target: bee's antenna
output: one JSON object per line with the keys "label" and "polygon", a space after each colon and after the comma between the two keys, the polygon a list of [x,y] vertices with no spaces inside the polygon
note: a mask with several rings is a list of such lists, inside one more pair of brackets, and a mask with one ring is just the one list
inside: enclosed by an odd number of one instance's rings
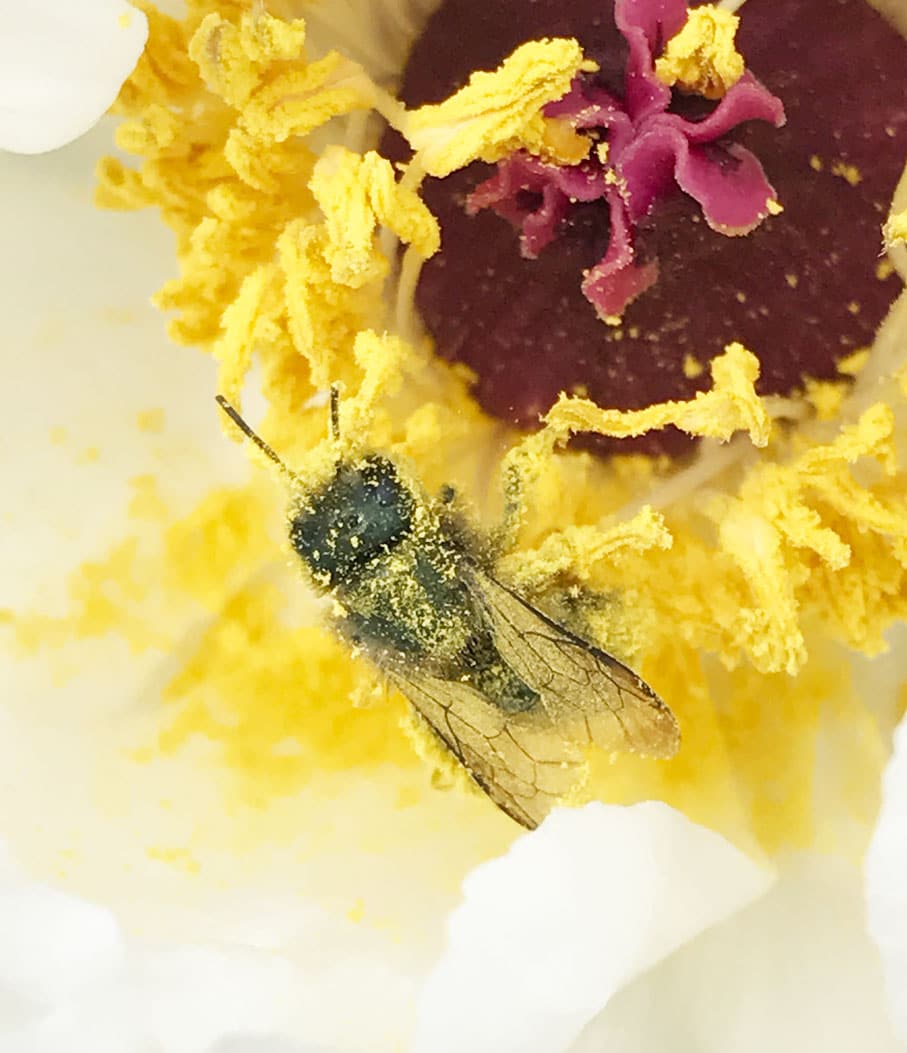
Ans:
{"label": "bee's antenna", "polygon": [[334,441],[339,441],[340,437],[339,391],[339,385],[333,384],[330,389],[330,421],[331,435]]}
{"label": "bee's antenna", "polygon": [[276,452],[253,430],[224,396],[219,394],[214,397],[221,408],[243,433],[249,439],[270,459],[278,466],[285,475],[292,476],[292,474]]}

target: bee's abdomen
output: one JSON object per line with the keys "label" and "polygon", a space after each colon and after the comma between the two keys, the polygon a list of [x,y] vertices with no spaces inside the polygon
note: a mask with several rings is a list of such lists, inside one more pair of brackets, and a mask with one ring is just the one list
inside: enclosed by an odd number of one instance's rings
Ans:
{"label": "bee's abdomen", "polygon": [[541,701],[538,692],[524,682],[501,657],[490,633],[483,626],[482,630],[471,638],[462,656],[463,679],[506,713],[512,714],[529,711]]}

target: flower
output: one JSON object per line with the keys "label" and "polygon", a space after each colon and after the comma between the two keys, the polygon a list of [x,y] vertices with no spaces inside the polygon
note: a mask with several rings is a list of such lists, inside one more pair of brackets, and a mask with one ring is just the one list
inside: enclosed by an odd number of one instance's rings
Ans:
{"label": "flower", "polygon": [[[145,16],[123,0],[91,0],[76,7],[59,0],[41,0],[35,3],[7,7],[3,13],[3,35],[0,44],[0,95],[4,100],[0,122],[0,148],[25,153],[40,153],[72,141],[93,126],[106,111],[138,60],[148,35]],[[72,46],[77,38],[81,46]]]}
{"label": "flower", "polygon": [[[406,46],[389,8],[311,8],[304,23],[198,2],[182,23],[148,10],[150,45],[119,99],[118,145],[141,158],[138,168],[114,159],[101,165],[101,203],[126,209],[155,204],[175,233],[180,275],[155,216],[91,213],[83,201],[106,130],[42,162],[5,158],[10,246],[19,259],[8,322],[13,389],[7,435],[19,455],[7,483],[13,558],[4,579],[14,682],[4,706],[3,767],[18,793],[8,796],[3,829],[23,867],[105,907],[27,885],[13,863],[3,872],[1,907],[36,956],[0,956],[8,1040],[66,1049],[103,1014],[109,1048],[253,1049],[269,1040],[371,1049],[473,1023],[490,990],[508,1007],[482,1034],[497,1049],[514,1034],[509,1017],[552,1024],[551,1006],[565,1010],[556,1042],[567,1042],[608,1002],[575,1048],[627,1033],[634,1048],[663,1048],[666,1020],[699,1048],[745,1048],[744,1039],[807,1044],[797,1021],[825,1028],[824,1045],[892,1042],[873,949],[858,919],[863,897],[857,867],[875,820],[889,733],[901,712],[899,655],[862,658],[894,641],[903,609],[901,301],[870,354],[849,362],[856,385],[814,390],[809,404],[771,401],[756,394],[757,355],[737,344],[715,358],[699,397],[667,399],[630,411],[571,394],[546,407],[546,428],[525,437],[480,414],[463,373],[427,353],[411,303],[419,262],[436,248],[437,228],[418,191],[426,169],[391,185],[370,120],[374,110],[405,129],[407,118],[386,88]],[[683,725],[685,747],[675,762],[593,757],[588,791],[613,803],[560,812],[524,837],[486,801],[417,759],[402,699],[374,697],[374,675],[323,629],[312,599],[279,555],[283,493],[259,472],[241,475],[241,461],[214,429],[211,362],[165,348],[144,295],[168,277],[158,305],[173,311],[172,338],[213,352],[220,390],[238,398],[291,465],[314,465],[327,421],[319,389],[336,377],[346,382],[345,423],[362,439],[408,460],[432,489],[451,482],[481,505],[491,465],[525,490],[526,520],[500,572],[533,595],[554,582],[608,593],[611,602],[592,611],[598,633],[668,696]],[[697,459],[681,469],[637,456],[606,462],[562,447],[577,430],[622,437],[670,424],[704,437]],[[898,836],[897,776],[893,776],[869,886],[890,873],[884,850]],[[527,115],[492,142],[573,142]],[[796,977],[851,996],[821,1000],[796,987],[798,1015],[787,1011],[791,982],[781,966],[796,954]],[[422,989],[466,873],[465,900],[451,919],[450,947]],[[583,958],[561,989],[553,970],[565,942]],[[481,157],[491,122],[475,119],[471,151]],[[52,943],[66,966],[54,974],[41,951]],[[759,1004],[756,1024],[741,1005],[741,988]],[[86,269],[83,245],[110,242]],[[407,246],[398,276],[390,231]],[[874,930],[887,929],[884,887]],[[397,41],[376,58],[374,41]]]}

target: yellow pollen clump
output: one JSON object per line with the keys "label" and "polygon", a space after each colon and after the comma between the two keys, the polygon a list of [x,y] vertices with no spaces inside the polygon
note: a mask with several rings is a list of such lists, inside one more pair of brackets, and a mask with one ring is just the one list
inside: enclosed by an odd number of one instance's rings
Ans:
{"label": "yellow pollen clump", "polygon": [[844,179],[850,186],[855,187],[862,182],[862,175],[859,169],[854,165],[846,163],[842,161],[837,161],[832,164],[831,169],[832,174]]}
{"label": "yellow pollen clump", "polygon": [[383,701],[366,708],[353,708],[349,699],[367,671],[349,659],[348,648],[319,627],[289,628],[281,624],[281,594],[269,585],[238,590],[227,602],[220,617],[201,638],[196,649],[164,691],[164,702],[172,712],[157,744],[164,753],[174,752],[199,734],[221,747],[224,762],[241,777],[237,791],[244,803],[261,806],[277,796],[298,791],[319,773],[387,764],[405,766],[417,763],[400,725],[405,713],[400,697],[389,693]]}
{"label": "yellow pollen clump", "polygon": [[417,152],[416,163],[430,175],[443,177],[475,160],[496,161],[522,148],[549,160],[567,164],[576,164],[588,155],[590,140],[576,133],[564,122],[545,119],[541,112],[544,105],[565,96],[575,75],[582,70],[593,70],[598,67],[585,59],[577,42],[569,39],[553,39],[527,43],[516,49],[495,72],[475,72],[466,86],[442,103],[424,106],[407,114],[404,132]]}
{"label": "yellow pollen clump", "polygon": [[885,246],[889,248],[899,243],[903,243],[907,242],[907,209],[891,216],[884,227]]}
{"label": "yellow pollen clump", "polygon": [[690,9],[685,26],[667,43],[663,55],[655,62],[655,74],[664,84],[711,99],[721,99],[742,76],[745,70],[745,61],[735,48],[734,40],[739,24],[739,17],[710,3]]}
{"label": "yellow pollen clump", "polygon": [[155,434],[159,434],[163,431],[165,423],[165,414],[163,409],[159,408],[155,408],[138,412],[136,416],[136,426],[141,431]]}
{"label": "yellow pollen clump", "polygon": [[867,363],[871,353],[871,349],[867,348],[862,348],[837,361],[836,370],[843,375],[851,377],[857,376],[863,369]]}
{"label": "yellow pollen clump", "polygon": [[182,846],[172,846],[156,845],[147,847],[146,852],[148,858],[161,862],[190,874],[196,874],[200,872],[201,866],[198,860],[189,849]]}
{"label": "yellow pollen clump", "polygon": [[687,353],[684,357],[683,364],[683,370],[684,376],[688,379],[694,379],[702,375],[704,368],[701,362],[691,354]]}
{"label": "yellow pollen clump", "polygon": [[89,446],[80,451],[77,455],[76,460],[77,464],[82,465],[91,464],[97,462],[100,458],[100,451],[98,447],[94,446]]}
{"label": "yellow pollen clump", "polygon": [[[812,406],[819,420],[828,421],[836,418],[850,389],[850,384],[845,381],[838,381],[816,380],[809,378],[806,383],[805,397]],[[839,372],[843,372],[839,364],[838,368]]]}
{"label": "yellow pollen clump", "polygon": [[140,654],[152,648],[165,650],[176,642],[167,624],[152,624],[143,616],[142,607],[153,589],[154,571],[141,558],[139,539],[132,535],[114,544],[102,557],[85,562],[72,573],[68,582],[69,609],[64,616],[52,616],[31,612],[12,613],[9,619],[18,645],[26,654],[33,654],[44,648],[62,648],[70,642],[93,640],[114,632],[127,643],[132,653]]}
{"label": "yellow pollen clump", "polygon": [[[377,253],[374,239],[379,225],[393,232],[416,249],[423,258],[433,256],[440,246],[440,231],[437,222],[414,190],[398,184],[391,163],[373,151],[361,156],[338,145],[325,149],[314,168],[309,187],[326,218],[327,246],[325,255],[331,266],[331,279],[351,287],[358,287],[370,279],[387,273],[386,261]],[[378,261],[381,275],[372,273]]]}
{"label": "yellow pollen clump", "polygon": [[253,140],[280,143],[293,136],[304,136],[337,115],[373,107],[378,95],[363,69],[334,51],[312,63],[302,62],[306,25],[301,19],[286,23],[263,12],[241,14],[238,25],[217,14],[208,14],[194,34],[188,51],[209,89],[242,114],[232,134],[238,138],[244,133]]}

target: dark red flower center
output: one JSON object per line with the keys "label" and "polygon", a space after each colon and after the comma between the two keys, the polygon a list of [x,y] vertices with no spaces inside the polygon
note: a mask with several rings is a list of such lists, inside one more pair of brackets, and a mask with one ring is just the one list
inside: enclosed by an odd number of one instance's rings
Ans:
{"label": "dark red flower center", "polygon": [[[442,252],[425,266],[416,303],[442,357],[466,363],[476,373],[475,395],[489,413],[531,426],[563,390],[584,392],[604,407],[638,408],[671,398],[688,398],[708,384],[707,362],[737,339],[761,359],[760,393],[792,394],[809,378],[833,379],[839,359],[870,343],[900,284],[880,267],[881,227],[907,154],[907,42],[863,0],[747,0],[737,40],[750,72],[716,105],[671,92],[650,75],[651,59],[678,28],[674,0],[654,0],[674,20],[656,33],[640,14],[653,0],[619,0],[617,15],[601,0],[444,0],[412,51],[401,94],[409,107],[441,100],[466,82],[473,69],[491,69],[526,39],[572,35],[601,66],[599,74],[578,80],[567,98],[547,109],[609,142],[606,158],[563,169],[519,152],[495,168],[479,164],[425,186],[425,197],[442,224]],[[683,453],[686,437],[669,430],[638,441],[597,441],[597,449]],[[760,222],[775,194],[785,210]],[[627,9],[641,26],[642,43],[628,31]],[[625,191],[617,194],[607,172],[618,175]],[[620,325],[607,325],[602,315],[621,315]],[[724,233],[754,228],[743,237]]]}

